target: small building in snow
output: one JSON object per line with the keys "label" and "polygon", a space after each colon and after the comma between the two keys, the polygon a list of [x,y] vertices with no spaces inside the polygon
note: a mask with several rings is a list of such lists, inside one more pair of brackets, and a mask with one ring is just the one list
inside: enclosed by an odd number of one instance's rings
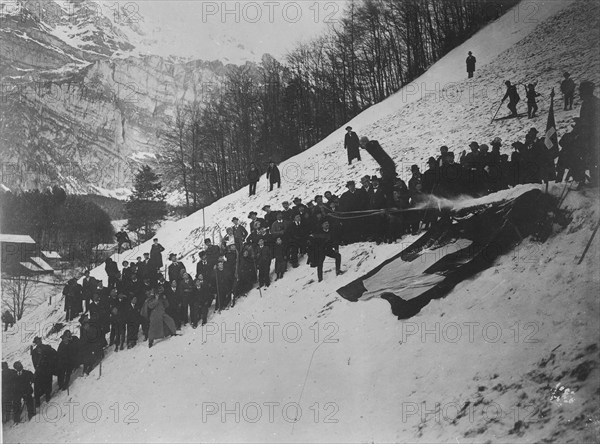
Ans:
{"label": "small building in snow", "polygon": [[15,276],[24,275],[54,273],[53,267],[45,261],[39,247],[33,239],[29,235],[6,234],[0,234],[0,241],[1,255],[0,268],[3,274]]}

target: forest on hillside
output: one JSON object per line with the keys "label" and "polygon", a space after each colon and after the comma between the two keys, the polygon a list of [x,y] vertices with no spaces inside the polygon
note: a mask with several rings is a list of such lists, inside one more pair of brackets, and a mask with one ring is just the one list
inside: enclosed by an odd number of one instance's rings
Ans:
{"label": "forest on hillside", "polygon": [[270,159],[280,162],[311,147],[368,107],[380,102],[423,73],[434,63],[489,22],[497,18],[518,1],[514,0],[475,1],[471,0],[359,0],[350,2],[339,23],[331,26],[327,33],[295,48],[282,62],[266,54],[259,65],[229,66],[224,83],[215,88],[208,103],[197,102],[177,105],[174,119],[167,124],[170,130],[162,134],[163,154],[160,163],[162,177],[184,191],[186,209],[193,211],[238,189],[247,183],[247,171],[250,163],[255,161],[262,173]]}

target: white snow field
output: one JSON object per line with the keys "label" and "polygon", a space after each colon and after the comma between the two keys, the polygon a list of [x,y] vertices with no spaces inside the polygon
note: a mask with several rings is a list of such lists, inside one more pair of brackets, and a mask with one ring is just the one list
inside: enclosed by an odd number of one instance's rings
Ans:
{"label": "white snow field", "polygon": [[[29,423],[3,427],[4,442],[454,442],[596,442],[600,439],[599,268],[600,253],[597,235],[581,265],[576,265],[600,216],[598,189],[568,192],[562,206],[572,212],[572,221],[564,230],[557,226],[545,244],[525,238],[513,252],[499,257],[492,267],[457,285],[445,298],[433,301],[416,316],[402,322],[392,315],[388,301],[378,298],[352,303],[340,298],[335,290],[364,274],[418,238],[410,235],[392,245],[358,244],[341,247],[343,275],[336,278],[333,263],[326,261],[324,282],[316,283],[316,271],[302,264],[261,293],[255,288],[232,309],[212,315],[206,327],[182,330],[182,336],[160,341],[150,350],[144,342],[130,350],[117,353],[109,350],[101,366],[84,378],[78,370],[68,393],[58,392]],[[545,130],[550,88],[557,87],[565,69],[577,80],[599,81],[599,2],[572,1],[524,2],[454,50],[396,95],[362,113],[350,122],[358,134],[376,138],[397,163],[404,178],[411,163],[422,164],[445,143],[458,155],[472,139],[485,144],[498,135],[504,140],[504,152],[532,126]],[[263,177],[257,195],[249,199],[245,188],[205,208],[206,234],[201,211],[166,227],[156,235],[168,251],[181,254],[188,269],[195,269],[191,255],[199,251],[204,237],[211,237],[213,227],[227,227],[235,214],[244,220],[248,212],[270,203],[274,208],[298,195],[305,201],[328,190],[338,194],[347,180],[375,173],[378,165],[363,152],[361,162],[347,166],[342,128],[309,150],[281,164],[282,188],[269,193]],[[18,359],[31,369],[28,349],[34,336],[64,319],[60,297],[55,297],[52,304],[39,307],[3,336],[3,359],[11,364]],[[533,119],[511,119],[490,124],[506,81],[539,81],[540,117]],[[569,129],[581,103],[576,99],[573,111],[562,111],[562,98],[557,94],[555,110],[559,137]],[[467,205],[511,198],[539,185],[528,185],[456,204]],[[479,60],[474,79],[467,80],[463,61],[470,49]],[[114,257],[115,261],[130,260],[151,248],[149,243]],[[549,192],[559,197],[566,185],[550,185]],[[56,347],[60,338],[54,333],[44,340]],[[420,91],[434,91],[437,84],[444,93],[421,95]],[[102,266],[92,274],[106,280]],[[79,333],[75,322],[68,327]]]}

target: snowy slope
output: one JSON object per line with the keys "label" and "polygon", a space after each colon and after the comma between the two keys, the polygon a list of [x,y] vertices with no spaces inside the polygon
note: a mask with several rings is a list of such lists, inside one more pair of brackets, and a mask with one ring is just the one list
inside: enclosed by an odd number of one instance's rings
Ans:
{"label": "snowy slope", "polygon": [[[326,262],[325,282],[317,285],[314,270],[304,266],[290,271],[266,292],[253,291],[234,308],[212,318],[208,326],[157,344],[155,348],[138,347],[123,353],[108,353],[99,381],[97,368],[88,378],[76,378],[68,395],[61,393],[53,399],[58,404],[30,423],[4,428],[6,442],[210,441],[215,442],[404,442],[409,441],[486,442],[595,441],[600,431],[597,398],[599,388],[598,323],[598,237],[580,267],[574,265],[600,215],[597,192],[569,192],[563,206],[573,211],[573,222],[542,245],[526,239],[513,254],[500,257],[494,267],[458,285],[446,298],[431,303],[415,318],[400,322],[392,314],[385,300],[351,303],[339,298],[334,291],[398,252],[416,237],[407,237],[392,245],[357,244],[341,248],[345,275],[335,279],[332,263]],[[490,114],[502,91],[483,97],[483,86],[526,80],[536,72],[539,92],[547,93],[568,66],[574,78],[598,80],[598,52],[588,42],[598,40],[598,5],[581,2],[549,2],[540,4],[539,27],[508,14],[473,37],[458,55],[450,53],[419,80],[443,84],[451,79],[459,92],[475,86],[475,98],[454,103],[433,97],[402,101],[402,92],[365,112],[350,122],[359,133],[378,139],[399,165],[403,176],[412,162],[421,164],[445,142],[457,153],[472,139],[487,143],[495,135],[511,143],[533,124],[543,131],[547,106],[540,104],[541,117],[534,120],[511,120],[489,126]],[[268,194],[262,181],[258,195],[249,199],[243,189],[205,208],[206,232],[201,211],[168,227],[156,235],[168,250],[182,254],[188,269],[204,237],[211,237],[213,227],[225,228],[234,214],[242,217],[268,203],[278,209],[282,201],[298,196],[307,200],[326,190],[341,192],[346,179],[374,173],[376,163],[364,155],[362,163],[346,166],[341,129],[311,149],[281,165],[284,182],[281,189]],[[27,350],[36,331],[63,319],[60,300],[30,313],[16,331],[9,332],[3,340],[3,360],[30,362]],[[463,79],[464,55],[469,48],[480,60],[475,80]],[[556,116],[559,133],[563,133],[578,110],[563,113],[559,99]],[[483,198],[486,202],[527,191],[533,184]],[[115,258],[119,262],[149,250],[149,243]],[[558,197],[564,187],[559,184],[549,190]],[[105,279],[103,269],[93,271],[94,276]],[[56,346],[58,339],[54,334],[47,341]],[[562,384],[567,390],[555,391],[555,384]],[[511,38],[502,43],[498,33]]]}

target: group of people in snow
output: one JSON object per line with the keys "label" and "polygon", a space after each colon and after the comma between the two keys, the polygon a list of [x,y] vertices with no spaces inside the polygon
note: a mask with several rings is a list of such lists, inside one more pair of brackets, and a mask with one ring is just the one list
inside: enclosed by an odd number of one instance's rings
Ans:
{"label": "group of people in snow", "polygon": [[[204,239],[204,249],[198,253],[195,271],[187,270],[176,254],[169,254],[169,266],[163,271],[163,247],[155,238],[151,249],[135,262],[124,261],[120,266],[109,257],[104,264],[109,283],[105,286],[86,271],[81,284],[72,278],[63,289],[67,322],[80,317],[79,337],[66,330],[56,351],[37,336],[31,349],[33,372],[24,369],[18,360],[11,370],[6,362],[2,363],[3,393],[3,420],[20,420],[23,402],[31,419],[43,396],[48,403],[52,393],[53,376],[57,376],[59,389],[67,390],[73,371],[81,366],[86,375],[102,360],[105,348],[114,346],[115,352],[135,346],[142,336],[151,348],[155,340],[171,336],[188,324],[195,328],[206,323],[211,306],[218,312],[236,304],[236,300],[257,285],[261,291],[270,286],[273,271],[277,280],[283,278],[289,267],[297,268],[305,255],[306,264],[317,269],[317,280],[322,282],[326,257],[334,259],[336,276],[342,273],[339,246],[359,241],[392,242],[407,233],[414,233],[447,216],[431,202],[432,197],[451,198],[461,195],[479,196],[521,184],[561,181],[565,172],[581,185],[587,181],[597,186],[599,133],[598,122],[600,107],[592,82],[584,81],[579,86],[582,103],[581,112],[572,131],[564,135],[559,143],[563,150],[548,147],[536,129],[532,128],[521,141],[514,142],[512,155],[501,154],[502,140],[496,136],[489,144],[469,143],[469,152],[463,151],[458,160],[448,146],[441,146],[439,156],[428,158],[426,171],[421,172],[419,165],[412,165],[408,184],[398,177],[395,164],[378,142],[356,134],[348,126],[344,143],[350,165],[354,159],[360,160],[360,148],[366,151],[380,164],[379,175],[361,177],[359,188],[354,180],[346,181],[347,190],[338,197],[329,190],[306,203],[297,197],[275,209],[268,205],[263,206],[261,216],[255,211],[249,212],[247,224],[234,217],[219,243]],[[271,190],[282,182],[275,162],[270,162],[267,175]],[[563,92],[565,96],[565,109],[571,109],[573,100],[570,76],[565,72]],[[253,163],[248,174],[251,196],[255,194],[260,173]],[[131,241],[122,229],[116,236],[120,246]],[[507,97],[516,105],[508,90]]]}

